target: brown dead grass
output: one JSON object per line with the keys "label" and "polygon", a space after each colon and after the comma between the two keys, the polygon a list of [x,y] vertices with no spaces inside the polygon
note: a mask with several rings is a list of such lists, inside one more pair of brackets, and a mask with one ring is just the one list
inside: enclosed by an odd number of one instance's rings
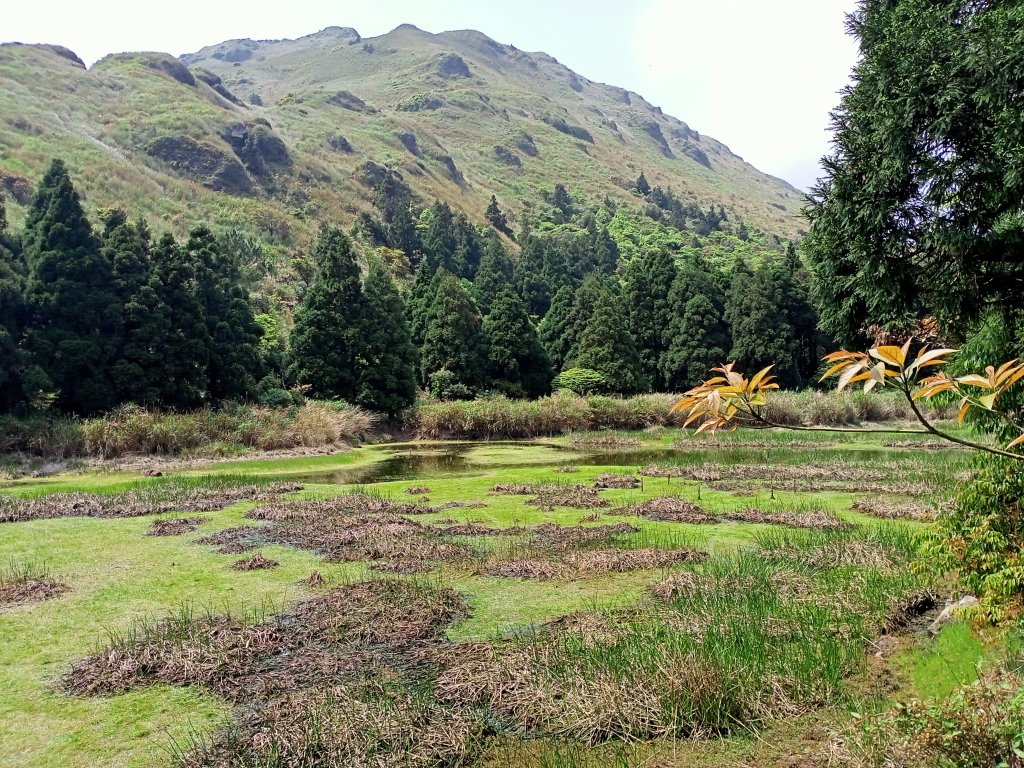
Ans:
{"label": "brown dead grass", "polygon": [[610,473],[603,473],[595,478],[592,486],[596,489],[637,489],[642,488],[642,480],[634,475],[621,475]]}
{"label": "brown dead grass", "polygon": [[6,608],[41,602],[58,597],[70,590],[66,585],[48,578],[42,577],[27,576],[0,580],[0,610]]}
{"label": "brown dead grass", "polygon": [[232,564],[232,569],[243,571],[261,570],[274,568],[278,566],[279,562],[265,557],[258,552],[249,557],[239,560]]}
{"label": "brown dead grass", "polygon": [[146,535],[153,536],[176,536],[194,532],[198,526],[208,519],[200,516],[201,517],[163,519],[154,521],[146,532]]}
{"label": "brown dead grass", "polygon": [[712,524],[721,522],[721,518],[708,513],[699,505],[693,502],[672,496],[654,498],[616,510],[616,514],[637,516],[648,520],[686,523],[693,524]]}
{"label": "brown dead grass", "polygon": [[269,501],[302,489],[301,485],[281,483],[214,488],[181,487],[171,483],[160,483],[113,494],[57,493],[29,499],[0,495],[0,523],[69,517],[125,518],[168,513],[212,512],[242,501]]}
{"label": "brown dead grass", "polygon": [[573,438],[570,442],[571,447],[576,448],[595,450],[614,450],[618,449],[639,447],[643,444],[640,439],[618,435],[610,435],[608,436],[586,436]]}
{"label": "brown dead grass", "polygon": [[851,508],[877,518],[909,520],[925,522],[934,520],[936,512],[934,508],[926,504],[912,500],[891,501],[877,498],[863,498],[855,501]]}
{"label": "brown dead grass", "polygon": [[260,546],[275,544],[316,552],[330,562],[381,561],[381,571],[407,573],[432,570],[431,562],[455,562],[470,559],[471,553],[467,547],[444,540],[432,527],[425,527],[404,515],[422,513],[430,510],[417,504],[402,503],[364,494],[348,494],[328,499],[289,500],[254,508],[246,514],[247,518],[264,521],[262,525],[233,527],[199,539],[194,543],[217,546],[222,553],[237,553]]}
{"label": "brown dead grass", "polygon": [[537,557],[515,558],[483,565],[477,570],[477,574],[497,577],[544,580],[575,580],[612,572],[623,572],[661,568],[683,563],[697,563],[707,559],[708,554],[690,549],[673,549],[640,548],[636,549],[597,549],[573,551],[561,557],[541,558]]}
{"label": "brown dead grass", "polygon": [[794,528],[836,530],[851,528],[850,524],[837,517],[834,513],[825,509],[807,509],[775,511],[762,510],[750,507],[741,511],[723,513],[722,517],[727,520],[737,522],[777,525]]}

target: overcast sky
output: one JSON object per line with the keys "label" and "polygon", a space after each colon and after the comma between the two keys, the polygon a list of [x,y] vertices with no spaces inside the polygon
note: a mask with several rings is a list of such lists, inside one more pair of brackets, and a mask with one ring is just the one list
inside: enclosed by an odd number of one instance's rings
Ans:
{"label": "overcast sky", "polygon": [[587,78],[629,88],[701,132],[717,138],[759,168],[806,190],[819,175],[819,159],[828,149],[827,119],[856,59],[856,45],[844,33],[844,15],[854,8],[854,0],[518,0],[498,4],[480,0],[363,0],[356,2],[309,0],[228,2],[213,0],[175,0],[157,3],[120,0],[46,0],[7,3],[0,26],[0,40],[59,43],[70,48],[90,64],[110,52],[157,50],[180,54],[232,38],[266,39],[301,36],[331,25],[355,27],[364,38],[381,34],[405,22],[435,33],[452,29],[477,29],[497,40],[530,51],[543,50]]}

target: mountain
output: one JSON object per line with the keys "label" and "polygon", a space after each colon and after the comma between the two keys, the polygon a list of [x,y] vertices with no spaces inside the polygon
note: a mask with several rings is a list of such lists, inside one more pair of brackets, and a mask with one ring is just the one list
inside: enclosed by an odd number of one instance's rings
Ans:
{"label": "mountain", "polygon": [[636,93],[585,79],[545,53],[527,53],[473,31],[453,31],[435,35],[405,24],[380,37],[364,39],[353,29],[334,27],[294,40],[230,40],[178,58],[158,52],[109,55],[88,69],[72,51],[59,46],[7,44],[0,47],[0,180],[14,220],[53,154],[63,156],[92,209],[119,205],[181,231],[198,219],[238,229],[284,249],[307,242],[319,220],[330,219],[346,224],[370,205],[374,185],[392,168],[422,199],[441,198],[479,222],[492,193],[513,215],[536,201],[557,182],[597,203],[606,197],[641,204],[632,189],[640,172],[686,201],[723,206],[731,216],[765,232],[789,238],[798,233],[803,195],[787,183],[758,171],[720,143],[653,106]]}

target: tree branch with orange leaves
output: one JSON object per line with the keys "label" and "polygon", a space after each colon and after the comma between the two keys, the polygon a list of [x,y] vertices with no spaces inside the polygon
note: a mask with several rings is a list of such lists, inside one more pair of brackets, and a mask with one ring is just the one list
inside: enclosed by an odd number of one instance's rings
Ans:
{"label": "tree branch with orange leaves", "polygon": [[[765,414],[770,392],[779,388],[770,374],[771,365],[748,378],[731,363],[711,369],[717,375],[686,392],[672,409],[686,414],[684,426],[697,425],[697,433],[733,429],[744,423],[774,428],[829,432],[930,434],[958,445],[1012,459],[1024,460],[1024,455],[1010,450],[1024,444],[1024,425],[1000,408],[999,398],[1024,377],[1024,363],[1014,359],[999,366],[988,366],[983,374],[974,373],[956,377],[939,368],[947,364],[956,349],[922,347],[912,359],[908,357],[912,341],[908,339],[903,346],[877,346],[865,352],[836,351],[823,358],[831,365],[820,380],[838,377],[837,391],[841,391],[851,385],[862,384],[865,393],[877,388],[894,388],[903,394],[923,429],[875,429],[796,426],[774,422]],[[930,399],[942,393],[953,393],[961,400],[956,420],[961,423],[974,408],[995,415],[1019,433],[1003,450],[952,435],[936,427],[921,411],[918,401]]]}

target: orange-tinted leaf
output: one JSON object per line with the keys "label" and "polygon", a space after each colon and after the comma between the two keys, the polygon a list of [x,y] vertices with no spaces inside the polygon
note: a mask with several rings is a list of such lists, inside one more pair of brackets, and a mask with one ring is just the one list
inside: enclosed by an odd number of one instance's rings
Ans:
{"label": "orange-tinted leaf", "polygon": [[982,406],[988,410],[993,410],[998,393],[991,393],[978,398]]}
{"label": "orange-tinted leaf", "polygon": [[869,350],[869,354],[873,357],[896,367],[902,367],[905,358],[900,347],[888,346],[882,346]]}
{"label": "orange-tinted leaf", "polygon": [[969,374],[958,378],[957,376],[956,381],[960,383],[987,389],[990,388],[990,383],[988,379],[977,374]]}
{"label": "orange-tinted leaf", "polygon": [[1006,448],[1011,448],[1024,443],[1024,433],[1011,442]]}
{"label": "orange-tinted leaf", "polygon": [[970,402],[966,398],[962,401],[958,412],[957,419],[958,423],[963,423],[964,420],[970,408]]}

